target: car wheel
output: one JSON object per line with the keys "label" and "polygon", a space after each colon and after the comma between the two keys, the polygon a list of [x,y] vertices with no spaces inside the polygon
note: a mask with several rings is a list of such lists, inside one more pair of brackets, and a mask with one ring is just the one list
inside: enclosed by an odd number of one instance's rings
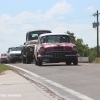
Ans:
{"label": "car wheel", "polygon": [[26,56],[26,64],[31,64],[31,61],[30,56]]}
{"label": "car wheel", "polygon": [[77,59],[73,61],[73,65],[78,65],[78,60]]}
{"label": "car wheel", "polygon": [[42,66],[42,61],[39,57],[38,60],[38,66]]}
{"label": "car wheel", "polygon": [[30,56],[30,61],[33,62],[33,56]]}
{"label": "car wheel", "polygon": [[71,61],[66,61],[66,65],[71,65]]}
{"label": "car wheel", "polygon": [[36,58],[34,58],[35,64],[36,65],[38,65],[38,60],[37,62]]}
{"label": "car wheel", "polygon": [[26,62],[26,57],[23,56],[22,61],[24,65]]}

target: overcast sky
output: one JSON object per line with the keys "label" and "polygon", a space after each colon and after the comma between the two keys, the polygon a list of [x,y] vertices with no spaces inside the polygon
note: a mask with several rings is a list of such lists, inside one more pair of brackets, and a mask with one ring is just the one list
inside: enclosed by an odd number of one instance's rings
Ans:
{"label": "overcast sky", "polygon": [[96,17],[93,16],[94,12],[95,14],[97,10],[100,11],[100,0],[0,0],[0,54],[6,52],[9,47],[22,45],[25,42],[26,32],[31,30],[44,29],[48,29],[52,31],[53,32],[65,32],[69,31],[74,33],[77,38],[82,38],[84,42],[84,44],[88,44],[89,47],[93,47],[97,45],[97,38],[96,29],[93,28],[92,25],[93,22],[96,21]]}

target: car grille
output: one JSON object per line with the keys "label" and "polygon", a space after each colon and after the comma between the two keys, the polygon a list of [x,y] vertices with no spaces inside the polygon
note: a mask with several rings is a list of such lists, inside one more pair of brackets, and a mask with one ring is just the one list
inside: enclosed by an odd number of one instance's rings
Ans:
{"label": "car grille", "polygon": [[21,54],[15,54],[15,56],[21,56]]}
{"label": "car grille", "polygon": [[69,52],[49,52],[45,54],[48,55],[55,57],[53,58],[64,58],[66,54],[67,55],[71,55],[73,53]]}
{"label": "car grille", "polygon": [[64,50],[64,47],[54,47],[53,50],[55,51],[59,51]]}
{"label": "car grille", "polygon": [[8,58],[1,58],[1,60],[6,60]]}

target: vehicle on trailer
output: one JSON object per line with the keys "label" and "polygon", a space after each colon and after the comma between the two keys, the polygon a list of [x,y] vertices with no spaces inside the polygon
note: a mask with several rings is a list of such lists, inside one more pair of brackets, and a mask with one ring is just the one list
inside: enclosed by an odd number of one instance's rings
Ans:
{"label": "vehicle on trailer", "polygon": [[22,62],[27,64],[31,64],[29,63],[33,62],[34,56],[34,48],[35,44],[37,44],[38,39],[39,35],[46,33],[51,33],[51,31],[49,30],[33,30],[35,31],[30,31],[26,33],[26,41],[22,47],[22,52],[21,50],[22,58]]}
{"label": "vehicle on trailer", "polygon": [[21,52],[22,47],[20,46],[16,47],[12,47],[8,49],[8,58],[11,63],[20,62],[22,61],[22,57]]}
{"label": "vehicle on trailer", "polygon": [[0,63],[8,63],[9,62],[8,55],[7,53],[2,53],[0,57]]}
{"label": "vehicle on trailer", "polygon": [[53,33],[47,34],[48,33],[40,35],[38,39],[38,43],[35,46],[34,50],[35,64],[41,66],[42,66],[43,62],[50,63],[54,63],[65,62],[67,66],[68,65],[71,65],[72,62],[74,65],[78,65],[78,53],[77,46],[75,44],[71,43],[69,35],[68,35],[65,33]]}

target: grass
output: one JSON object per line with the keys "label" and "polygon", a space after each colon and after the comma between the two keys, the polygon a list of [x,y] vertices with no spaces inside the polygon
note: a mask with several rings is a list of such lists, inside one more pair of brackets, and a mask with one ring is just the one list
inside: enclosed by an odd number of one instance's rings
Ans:
{"label": "grass", "polygon": [[7,66],[8,65],[1,64],[0,65],[0,74],[5,71],[7,70],[11,70],[12,69]]}
{"label": "grass", "polygon": [[94,63],[100,63],[100,58],[95,58],[93,62]]}

